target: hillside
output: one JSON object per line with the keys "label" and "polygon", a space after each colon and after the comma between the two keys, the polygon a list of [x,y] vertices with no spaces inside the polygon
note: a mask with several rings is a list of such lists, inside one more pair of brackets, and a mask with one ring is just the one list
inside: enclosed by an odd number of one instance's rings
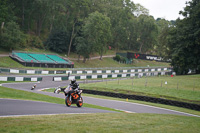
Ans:
{"label": "hillside", "polygon": [[[76,54],[73,54],[72,58],[70,58],[73,63],[74,61],[75,67],[76,68],[93,68],[110,67],[146,67],[148,64],[151,68],[151,66],[170,66],[170,64],[168,63],[164,63],[160,62],[152,61],[141,60],[135,59],[133,64],[124,64],[114,61],[112,57],[103,58],[103,60],[99,60],[99,58],[87,60],[84,64],[82,60],[78,61],[76,57]],[[6,56],[0,56],[0,67],[14,68],[33,69],[43,69],[54,70],[54,68],[46,68],[32,67],[26,67],[11,59],[10,57]],[[9,54],[7,53],[3,53],[5,54],[0,54],[3,55]],[[59,68],[60,69],[67,69],[65,68]],[[55,69],[59,69],[57,68],[55,68]],[[63,57],[65,57],[64,55]],[[98,57],[97,55],[96,57]]]}
{"label": "hillside", "polygon": [[73,61],[75,64],[75,68],[92,68],[97,67],[95,68],[104,67],[147,67],[147,65],[152,66],[170,66],[169,63],[164,63],[152,61],[140,60],[136,59],[133,64],[125,64],[119,63],[115,61],[111,58],[104,58],[102,61],[98,59],[92,60],[90,60],[85,63],[81,62],[83,61],[76,62],[78,61]]}

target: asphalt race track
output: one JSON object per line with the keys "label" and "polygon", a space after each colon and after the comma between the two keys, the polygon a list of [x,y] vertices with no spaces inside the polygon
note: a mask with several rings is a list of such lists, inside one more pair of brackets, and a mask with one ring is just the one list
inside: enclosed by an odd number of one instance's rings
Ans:
{"label": "asphalt race track", "polygon": [[[20,100],[4,99],[0,99],[0,117],[12,116],[21,115],[29,115],[60,114],[82,113],[108,113],[112,111],[108,111],[90,108],[83,107],[79,108],[75,106],[70,107],[66,107],[66,105],[55,104],[43,102],[28,101]],[[195,115],[189,114],[181,112],[151,106],[140,104],[127,102],[112,100],[111,100],[89,97],[84,96],[83,99],[85,104],[86,103],[107,107],[112,108],[131,113],[145,113],[166,114],[183,115],[188,116],[197,116]],[[32,83],[22,82],[24,83],[10,83],[2,84],[2,86],[31,92],[38,93],[55,97],[63,98],[64,101],[64,95],[62,94],[54,94],[53,92],[49,92],[39,91],[39,90],[47,88],[54,88],[60,86],[65,86],[69,84],[69,81],[56,82],[52,81],[52,77],[50,76],[44,76],[42,82]],[[31,86],[33,85],[35,84],[37,85],[36,89],[32,90],[31,91]],[[81,83],[80,86],[81,88]]]}
{"label": "asphalt race track", "polygon": [[51,103],[34,101],[23,100],[5,99],[0,99],[0,116],[15,116],[34,115],[44,115],[49,114],[47,115],[58,114],[67,114],[86,113],[109,113],[112,111],[99,110],[101,109],[87,108],[83,107],[79,108],[75,106],[67,107],[64,105]]}

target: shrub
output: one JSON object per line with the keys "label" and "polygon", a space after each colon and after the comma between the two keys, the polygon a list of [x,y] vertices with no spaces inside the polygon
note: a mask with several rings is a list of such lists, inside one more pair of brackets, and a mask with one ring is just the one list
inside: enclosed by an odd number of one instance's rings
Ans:
{"label": "shrub", "polygon": [[119,62],[121,59],[120,55],[116,55],[113,59]]}
{"label": "shrub", "polygon": [[40,48],[44,49],[44,46],[41,39],[37,36],[31,35],[29,35],[28,38],[27,42],[29,46],[37,48]]}

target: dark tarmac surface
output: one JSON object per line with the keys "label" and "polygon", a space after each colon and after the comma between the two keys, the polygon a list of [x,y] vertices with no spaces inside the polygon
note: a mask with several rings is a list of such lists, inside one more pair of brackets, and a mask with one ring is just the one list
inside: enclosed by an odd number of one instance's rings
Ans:
{"label": "dark tarmac surface", "polygon": [[19,116],[26,115],[44,115],[49,114],[47,115],[58,114],[68,114],[93,113],[110,113],[113,111],[99,110],[101,109],[88,108],[82,107],[80,108],[75,106],[68,107],[64,105],[60,104],[49,103],[45,102],[32,101],[24,100],[4,99],[0,99],[0,116]]}

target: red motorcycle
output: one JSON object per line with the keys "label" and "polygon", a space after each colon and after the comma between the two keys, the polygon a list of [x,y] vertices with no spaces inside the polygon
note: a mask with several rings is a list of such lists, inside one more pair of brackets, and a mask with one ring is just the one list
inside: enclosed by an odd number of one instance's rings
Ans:
{"label": "red motorcycle", "polygon": [[73,104],[76,104],[78,108],[79,107],[82,107],[83,105],[83,98],[81,96],[82,90],[75,90],[77,89],[73,90],[72,88],[73,87],[69,85],[67,88],[62,88],[58,87],[54,92],[55,93],[60,93],[58,92],[63,91],[65,95],[65,102],[66,106],[70,107],[72,103]]}

